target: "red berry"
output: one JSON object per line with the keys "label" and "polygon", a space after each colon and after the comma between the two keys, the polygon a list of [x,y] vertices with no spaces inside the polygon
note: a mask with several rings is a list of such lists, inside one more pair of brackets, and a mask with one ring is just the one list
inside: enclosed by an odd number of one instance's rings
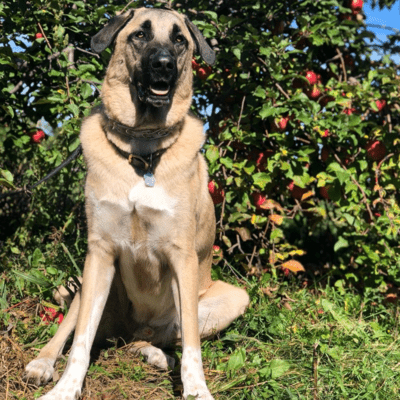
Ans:
{"label": "red berry", "polygon": [[330,135],[330,131],[327,129],[326,129],[323,134],[322,137],[329,137]]}
{"label": "red berry", "polygon": [[261,172],[265,170],[265,165],[267,162],[268,158],[269,158],[274,154],[274,150],[268,149],[264,151],[263,152],[258,150],[253,150],[249,153],[248,158],[249,160],[254,161],[255,161],[257,168],[257,170]]}
{"label": "red berry", "polygon": [[38,39],[43,38],[43,34],[39,32],[40,33],[36,33],[35,36],[35,38]]}
{"label": "red berry", "polygon": [[210,181],[208,185],[208,188],[212,198],[214,204],[216,205],[222,203],[224,199],[225,195],[224,190],[223,190],[221,185],[215,186],[217,185],[214,181]]}
{"label": "red berry", "polygon": [[386,105],[386,100],[383,99],[375,101],[376,106],[378,107],[378,111],[381,111]]}
{"label": "red berry", "polygon": [[288,268],[282,268],[282,270],[285,276],[287,277],[289,275],[290,271]]}
{"label": "red berry", "polygon": [[38,130],[33,134],[31,136],[32,142],[37,143],[39,144],[45,136],[45,134],[42,130]]}
{"label": "red berry", "polygon": [[254,203],[257,209],[262,209],[262,205],[266,200],[266,196],[258,192],[253,192],[251,196],[252,196]]}
{"label": "red berry", "polygon": [[305,76],[308,81],[310,85],[314,85],[317,84],[318,80],[318,76],[315,72],[311,71],[307,71]]}
{"label": "red berry", "polygon": [[61,324],[62,320],[63,322],[64,315],[60,312],[57,313],[58,315],[57,323],[60,324]]}
{"label": "red berry", "polygon": [[352,14],[355,15],[359,13],[362,9],[363,5],[363,0],[351,0],[350,5],[351,11],[352,9]]}
{"label": "red berry", "polygon": [[289,120],[289,117],[283,117],[279,120],[278,125],[281,131],[285,130],[286,127]]}
{"label": "red berry", "polygon": [[329,186],[324,186],[319,188],[320,195],[324,198],[329,200],[330,199],[328,191],[329,190]]}
{"label": "red berry", "polygon": [[376,140],[372,140],[367,143],[367,144],[365,148],[367,152],[367,154],[371,159],[375,161],[379,161],[381,160],[385,157],[386,153],[386,147],[383,142]]}
{"label": "red berry", "polygon": [[40,312],[39,315],[46,324],[47,325],[51,322],[55,321],[55,319],[59,325],[63,320],[64,316],[60,311],[56,311],[55,309],[47,307],[44,307],[44,311]]}
{"label": "red berry", "polygon": [[200,63],[199,65],[193,57],[192,62],[192,69],[195,70],[196,70],[200,68]]}
{"label": "red berry", "polygon": [[197,69],[197,75],[200,79],[205,80],[210,75],[211,71],[211,67],[207,66],[205,67],[201,67]]}
{"label": "red berry", "polygon": [[312,100],[316,100],[320,97],[321,93],[320,89],[315,85],[314,85],[312,89],[307,89],[305,90],[305,94]]}
{"label": "red berry", "polygon": [[348,115],[352,115],[356,110],[355,108],[345,108],[343,112]]}
{"label": "red berry", "polygon": [[351,15],[349,14],[340,14],[340,19],[343,20],[347,20],[351,21],[352,19]]}
{"label": "red berry", "polygon": [[301,200],[302,196],[307,192],[307,189],[306,188],[302,188],[296,185],[295,184],[293,180],[288,186],[289,191],[291,192],[291,196],[296,199],[299,200]]}

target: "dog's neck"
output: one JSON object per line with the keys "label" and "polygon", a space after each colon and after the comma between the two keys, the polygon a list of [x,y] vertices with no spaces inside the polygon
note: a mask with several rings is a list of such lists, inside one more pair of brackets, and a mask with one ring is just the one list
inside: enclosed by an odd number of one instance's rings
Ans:
{"label": "dog's neck", "polygon": [[128,125],[125,125],[118,121],[109,117],[106,110],[103,107],[101,111],[103,122],[103,126],[107,139],[115,146],[124,152],[141,156],[146,156],[161,149],[166,149],[171,146],[176,141],[183,126],[183,120],[174,125],[169,127],[154,129],[144,129],[137,127],[132,127]]}

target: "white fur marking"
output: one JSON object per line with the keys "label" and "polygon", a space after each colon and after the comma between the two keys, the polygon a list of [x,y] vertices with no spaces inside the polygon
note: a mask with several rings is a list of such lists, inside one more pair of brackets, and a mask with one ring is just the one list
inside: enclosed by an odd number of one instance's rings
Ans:
{"label": "white fur marking", "polygon": [[[87,323],[86,330],[84,334],[76,336],[74,340],[65,371],[57,385],[48,393],[41,397],[37,400],[75,400],[80,396],[83,383],[90,361],[90,350],[95,335],[97,326],[102,314],[105,300],[105,296],[98,296],[93,299],[94,303],[92,312]],[[112,278],[106,275],[103,279],[109,280]]]}
{"label": "white fur marking", "polygon": [[184,389],[183,398],[186,399],[190,395],[195,396],[199,400],[214,400],[206,385],[201,358],[201,349],[188,346],[184,346],[182,358],[181,371],[181,376]]}
{"label": "white fur marking", "polygon": [[173,198],[167,195],[164,189],[159,184],[157,187],[157,181],[154,187],[146,187],[143,179],[131,189],[128,197],[130,202],[132,202],[135,207],[139,207],[143,206],[151,208],[157,210],[166,212],[172,216],[175,212],[175,208],[177,201]]}

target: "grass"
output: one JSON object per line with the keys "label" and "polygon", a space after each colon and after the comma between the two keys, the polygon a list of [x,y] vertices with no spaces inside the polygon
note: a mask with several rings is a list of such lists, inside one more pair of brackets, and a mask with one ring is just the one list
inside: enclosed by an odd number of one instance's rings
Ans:
{"label": "grass", "polygon": [[[320,287],[317,283],[305,285],[293,276],[283,281],[276,281],[267,273],[262,279],[241,280],[251,295],[252,303],[245,315],[212,340],[203,342],[202,349],[206,380],[215,399],[303,399],[322,400],[377,399],[392,400],[400,398],[400,348],[398,326],[399,308],[397,304],[385,303],[383,295],[366,291],[363,297],[353,291],[333,286]],[[46,325],[38,314],[47,303],[39,296],[26,296],[28,286],[22,290],[12,289],[10,284],[5,297],[0,285],[0,296],[3,300],[3,310],[0,317],[0,400],[31,399],[47,392],[54,383],[39,389],[22,381],[24,367],[38,352],[58,327],[57,322]],[[178,361],[174,371],[162,372],[148,365],[140,358],[129,353],[130,344],[111,342],[108,349],[94,349],[83,393],[83,399],[181,399],[182,387],[179,370],[181,354],[181,347],[173,347],[165,350]],[[55,379],[59,379],[66,364],[67,352],[58,363]],[[226,280],[233,280],[226,270],[222,274]]]}

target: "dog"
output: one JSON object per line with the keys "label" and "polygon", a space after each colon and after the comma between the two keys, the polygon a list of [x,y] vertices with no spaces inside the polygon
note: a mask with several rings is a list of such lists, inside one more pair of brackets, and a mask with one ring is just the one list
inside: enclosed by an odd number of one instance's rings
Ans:
{"label": "dog", "polygon": [[164,369],[173,366],[174,360],[159,348],[167,343],[182,342],[181,374],[184,400],[190,395],[198,399],[209,400],[213,398],[206,384],[202,364],[200,339],[212,336],[243,314],[249,303],[249,297],[245,290],[211,278],[212,253],[216,225],[214,208],[208,189],[208,174],[205,160],[200,151],[205,139],[202,123],[189,112],[192,99],[192,56],[197,53],[211,66],[216,56],[198,29],[187,17],[167,9],[138,8],[116,16],[92,38],[92,50],[99,53],[114,43],[114,49],[107,69],[101,94],[102,102],[82,124],[80,137],[87,168],[85,195],[88,230],[88,250],[84,268],[82,286],[76,293],[66,317],[53,338],[26,367],[26,378],[36,384],[45,383],[52,377],[56,360],[73,330],[74,338],[65,372],[54,388],[40,400],[73,400],[79,397],[90,359],[90,351],[94,340],[124,336],[132,338],[135,350],[143,355],[149,363]]}

